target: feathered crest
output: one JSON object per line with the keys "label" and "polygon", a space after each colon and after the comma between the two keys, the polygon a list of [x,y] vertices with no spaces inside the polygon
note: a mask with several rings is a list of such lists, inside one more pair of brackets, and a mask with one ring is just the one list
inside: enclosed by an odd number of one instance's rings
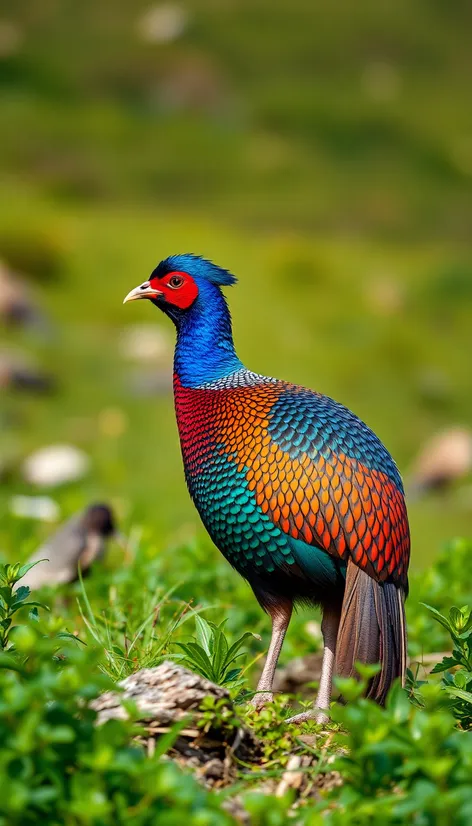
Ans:
{"label": "feathered crest", "polygon": [[215,285],[220,286],[231,286],[237,282],[237,278],[229,271],[200,256],[189,253],[188,254],[174,255],[167,258],[158,265],[153,272],[151,277],[155,277],[160,278],[172,271],[179,271],[186,272],[191,276],[203,278]]}

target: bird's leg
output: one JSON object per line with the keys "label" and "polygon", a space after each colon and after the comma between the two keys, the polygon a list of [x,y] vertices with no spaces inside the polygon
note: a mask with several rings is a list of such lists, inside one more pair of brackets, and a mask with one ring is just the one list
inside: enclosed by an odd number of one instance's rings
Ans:
{"label": "bird's leg", "polygon": [[285,635],[289,624],[292,612],[293,604],[291,600],[284,600],[275,605],[271,606],[267,609],[272,621],[272,633],[271,640],[265,663],[257,688],[256,693],[251,701],[252,705],[259,710],[273,699],[272,689],[275,671]]}
{"label": "bird's leg", "polygon": [[291,723],[295,722],[300,723],[309,720],[314,720],[319,723],[324,723],[329,720],[329,716],[324,712],[329,709],[332,690],[332,682],[336,648],[336,643],[340,619],[340,610],[329,608],[324,611],[321,627],[324,647],[320,683],[315,705],[312,710],[298,714],[288,719],[286,722]]}

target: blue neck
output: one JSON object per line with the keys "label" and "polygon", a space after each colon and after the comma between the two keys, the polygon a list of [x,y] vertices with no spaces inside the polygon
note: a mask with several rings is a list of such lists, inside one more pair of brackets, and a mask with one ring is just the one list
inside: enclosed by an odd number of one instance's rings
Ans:
{"label": "blue neck", "polygon": [[215,381],[244,367],[235,352],[233,340],[230,314],[224,298],[219,288],[211,284],[201,285],[198,298],[189,310],[177,317],[172,318],[177,328],[177,340],[174,359],[174,368],[183,386],[192,387]]}

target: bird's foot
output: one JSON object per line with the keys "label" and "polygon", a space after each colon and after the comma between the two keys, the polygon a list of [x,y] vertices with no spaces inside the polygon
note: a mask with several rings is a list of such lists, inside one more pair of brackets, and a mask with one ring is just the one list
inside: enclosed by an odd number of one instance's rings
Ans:
{"label": "bird's foot", "polygon": [[296,723],[297,724],[305,722],[313,721],[319,724],[326,724],[330,719],[329,715],[326,710],[316,708],[297,714],[284,721],[290,724]]}
{"label": "bird's foot", "polygon": [[265,691],[260,691],[253,696],[250,703],[255,710],[260,710],[273,701],[273,693]]}

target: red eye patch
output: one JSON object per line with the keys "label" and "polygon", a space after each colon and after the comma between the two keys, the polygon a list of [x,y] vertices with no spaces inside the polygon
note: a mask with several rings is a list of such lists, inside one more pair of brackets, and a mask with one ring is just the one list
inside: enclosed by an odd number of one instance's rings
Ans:
{"label": "red eye patch", "polygon": [[[153,278],[150,283],[152,287],[162,292],[167,303],[182,309],[187,309],[193,304],[198,294],[198,288],[191,276],[184,272],[173,271],[160,278]],[[181,279],[183,283],[179,287],[178,285]],[[175,281],[175,286],[172,285]]]}

